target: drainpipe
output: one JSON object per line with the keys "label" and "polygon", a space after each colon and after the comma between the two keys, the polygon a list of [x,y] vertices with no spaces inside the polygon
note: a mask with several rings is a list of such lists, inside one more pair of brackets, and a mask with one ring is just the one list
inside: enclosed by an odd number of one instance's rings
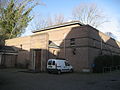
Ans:
{"label": "drainpipe", "polygon": [[33,67],[35,72],[35,60],[36,54],[35,56],[36,53],[34,49],[33,54]]}
{"label": "drainpipe", "polygon": [[43,57],[42,59],[43,55],[43,50],[41,50],[41,71],[43,71]]}
{"label": "drainpipe", "polygon": [[101,38],[101,45],[100,47],[101,51],[101,55],[102,53],[102,49],[103,49],[102,45],[103,43]]}
{"label": "drainpipe", "polygon": [[65,32],[64,35],[64,57],[66,60],[66,43],[65,39],[67,34]]}

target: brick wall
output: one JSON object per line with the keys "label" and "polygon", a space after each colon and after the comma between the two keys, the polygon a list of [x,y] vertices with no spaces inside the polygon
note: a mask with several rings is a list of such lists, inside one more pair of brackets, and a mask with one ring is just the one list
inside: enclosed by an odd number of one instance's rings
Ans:
{"label": "brick wall", "polygon": [[87,26],[89,31],[89,37],[88,44],[89,42],[88,54],[89,52],[88,56],[89,60],[88,61],[89,65],[88,63],[89,67],[91,67],[95,57],[101,54],[102,51],[102,55],[108,54],[109,55],[120,55],[120,42],[117,41],[103,33],[99,31],[94,28],[90,27],[92,26]]}
{"label": "brick wall", "polygon": [[[49,58],[66,58],[73,66],[76,72],[77,71],[82,71],[83,69],[87,69],[91,68],[91,64],[92,64],[95,57],[99,55],[101,48],[104,50],[102,50],[103,54],[111,54],[110,49],[112,52],[112,54],[119,54],[120,52],[120,48],[119,50],[120,44],[118,41],[116,41],[103,33],[95,29],[88,25],[85,25],[81,26],[77,24],[75,25],[74,25],[63,27],[53,29],[45,31],[38,32],[30,36],[26,37],[16,38],[14,39],[6,40],[6,45],[11,46],[17,47],[19,50],[21,47],[20,45],[22,45],[22,48],[24,51],[19,51],[19,54],[18,59],[21,63],[25,64],[26,60],[31,60],[29,55],[30,49],[41,49],[41,60],[43,61],[44,71],[46,67],[46,63]],[[49,47],[48,43],[51,41],[58,47]],[[74,41],[75,45],[73,45],[72,47],[71,42],[74,37]],[[101,44],[101,40],[102,42],[102,47]],[[21,57],[22,56],[24,57]]]}

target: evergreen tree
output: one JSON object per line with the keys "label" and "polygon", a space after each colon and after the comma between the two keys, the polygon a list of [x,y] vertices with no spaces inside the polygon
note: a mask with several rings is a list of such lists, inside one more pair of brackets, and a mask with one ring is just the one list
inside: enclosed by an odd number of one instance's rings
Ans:
{"label": "evergreen tree", "polygon": [[[33,17],[32,17],[29,15],[32,9],[37,5],[36,3],[32,4],[29,3],[33,2],[35,0],[21,0],[21,3],[17,4],[15,0],[9,0],[8,4],[6,6],[2,7],[0,5],[0,37],[1,41],[4,41],[5,39],[9,39],[21,36],[22,33],[24,33],[25,29],[30,21],[31,21]],[[31,4],[30,5],[30,7],[28,7],[28,4]]]}

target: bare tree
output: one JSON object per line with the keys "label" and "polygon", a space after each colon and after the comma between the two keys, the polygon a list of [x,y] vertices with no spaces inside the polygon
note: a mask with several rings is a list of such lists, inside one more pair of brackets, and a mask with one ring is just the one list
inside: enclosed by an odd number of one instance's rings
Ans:
{"label": "bare tree", "polygon": [[57,24],[62,24],[65,20],[64,15],[62,14],[56,14],[54,19],[54,23]]}
{"label": "bare tree", "polygon": [[116,36],[111,32],[106,32],[104,33],[111,37],[115,39],[116,39]]}
{"label": "bare tree", "polygon": [[77,6],[73,9],[72,16],[74,20],[78,20],[83,23],[86,24],[88,24],[96,28],[104,23],[108,21],[104,14],[103,13],[100,9],[98,9],[97,5],[92,3],[83,3]]}
{"label": "bare tree", "polygon": [[63,24],[61,23],[65,22],[65,18],[63,14],[55,14],[55,15],[51,17],[52,16],[48,16],[47,19],[47,26],[50,26],[58,24]]}
{"label": "bare tree", "polygon": [[[34,18],[33,23],[31,23],[31,29],[32,31],[41,29],[42,28],[48,27],[47,26],[47,21],[46,17],[43,16],[39,14]],[[38,18],[39,17],[41,18]],[[35,23],[34,24],[34,22],[35,22]]]}
{"label": "bare tree", "polygon": [[[41,17],[39,18],[37,18],[33,21],[36,22],[33,26],[34,26],[34,30],[38,30],[46,27],[52,26],[57,24],[61,24],[66,21],[65,20],[65,19],[63,14],[56,14],[53,16],[49,16],[51,15],[44,17],[46,16],[43,16],[39,14],[37,16]],[[33,30],[33,29],[32,28],[32,30]]]}
{"label": "bare tree", "polygon": [[47,26],[50,26],[58,24],[63,24],[61,23],[65,22],[65,18],[63,14],[55,14],[55,15],[51,17],[52,16],[48,16],[46,22],[47,20]]}
{"label": "bare tree", "polygon": [[46,20],[47,22],[46,21],[47,26],[46,27],[54,25],[53,17],[51,17],[50,14],[47,18],[46,16]]}

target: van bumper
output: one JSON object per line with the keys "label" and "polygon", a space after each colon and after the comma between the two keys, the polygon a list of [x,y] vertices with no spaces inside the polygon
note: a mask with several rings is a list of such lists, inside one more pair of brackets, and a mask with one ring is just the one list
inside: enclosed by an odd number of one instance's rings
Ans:
{"label": "van bumper", "polygon": [[58,72],[58,69],[47,69],[47,72],[51,73],[54,72],[52,73],[56,72],[54,73]]}

